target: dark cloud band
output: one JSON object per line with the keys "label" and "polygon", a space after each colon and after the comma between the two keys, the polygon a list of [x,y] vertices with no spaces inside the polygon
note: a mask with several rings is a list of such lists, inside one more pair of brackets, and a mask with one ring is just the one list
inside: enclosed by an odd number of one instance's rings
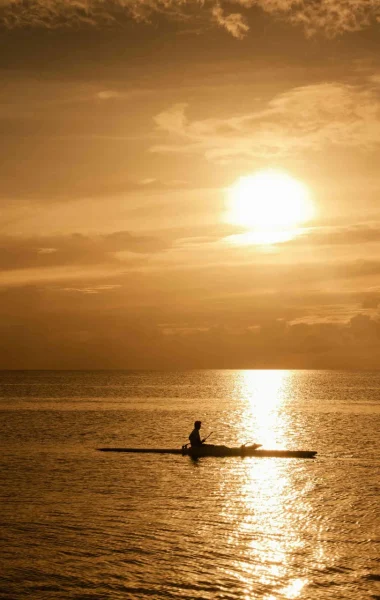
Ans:
{"label": "dark cloud band", "polygon": [[380,21],[380,5],[378,0],[290,0],[211,0],[109,0],[105,2],[98,0],[79,0],[75,2],[69,0],[0,0],[0,19],[4,25],[10,28],[21,27],[35,27],[56,28],[90,26],[115,22],[126,17],[138,21],[148,21],[156,15],[164,15],[171,19],[178,19],[187,23],[195,20],[213,23],[225,29],[236,38],[243,38],[249,32],[249,21],[258,9],[302,27],[308,36],[320,31],[331,37],[347,32],[358,31]]}

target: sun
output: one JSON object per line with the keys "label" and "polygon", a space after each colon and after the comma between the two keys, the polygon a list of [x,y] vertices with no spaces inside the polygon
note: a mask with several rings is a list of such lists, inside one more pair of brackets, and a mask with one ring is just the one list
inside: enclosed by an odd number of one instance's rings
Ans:
{"label": "sun", "polygon": [[297,227],[311,219],[314,214],[314,208],[308,188],[303,183],[284,172],[272,169],[267,169],[247,176],[241,177],[228,189],[228,210],[226,218],[228,222],[245,227],[250,232],[244,235],[250,237],[252,243],[270,244],[292,238]]}

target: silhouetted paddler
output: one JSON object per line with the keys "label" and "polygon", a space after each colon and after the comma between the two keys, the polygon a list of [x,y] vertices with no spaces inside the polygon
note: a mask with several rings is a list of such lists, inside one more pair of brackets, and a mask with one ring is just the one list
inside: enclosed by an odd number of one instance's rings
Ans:
{"label": "silhouetted paddler", "polygon": [[197,447],[201,446],[204,442],[206,440],[202,440],[200,436],[201,422],[201,421],[197,420],[199,421],[195,421],[193,430],[189,436],[191,447]]}

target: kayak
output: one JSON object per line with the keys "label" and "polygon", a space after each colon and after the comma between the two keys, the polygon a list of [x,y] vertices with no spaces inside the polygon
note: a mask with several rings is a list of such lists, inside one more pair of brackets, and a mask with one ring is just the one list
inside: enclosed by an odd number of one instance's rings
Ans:
{"label": "kayak", "polygon": [[171,449],[141,448],[124,448],[112,447],[98,448],[99,451],[106,452],[140,453],[161,454],[167,454],[189,456],[193,458],[210,457],[243,457],[248,456],[260,458],[268,457],[281,458],[315,458],[317,451],[289,450],[269,450],[261,449],[261,445],[257,444],[249,446],[232,447],[212,445],[205,445],[195,448],[187,447]]}

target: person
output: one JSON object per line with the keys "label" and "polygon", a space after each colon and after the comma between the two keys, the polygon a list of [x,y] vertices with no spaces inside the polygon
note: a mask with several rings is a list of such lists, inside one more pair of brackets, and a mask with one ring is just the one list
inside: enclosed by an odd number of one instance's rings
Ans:
{"label": "person", "polygon": [[197,420],[194,424],[194,428],[189,437],[191,447],[198,447],[203,445],[204,442],[205,441],[201,439],[200,434],[201,425],[201,421]]}

